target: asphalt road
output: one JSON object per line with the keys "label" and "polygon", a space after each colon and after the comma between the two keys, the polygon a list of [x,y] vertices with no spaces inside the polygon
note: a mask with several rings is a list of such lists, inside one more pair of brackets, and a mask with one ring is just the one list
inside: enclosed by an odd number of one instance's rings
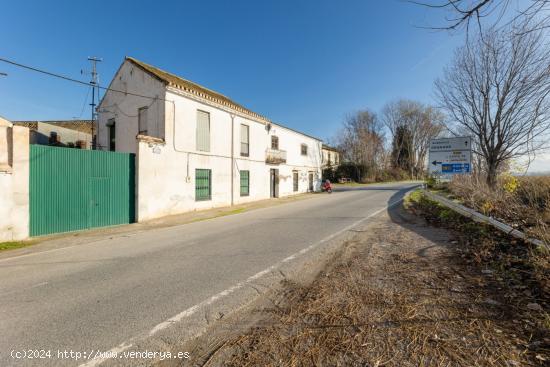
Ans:
{"label": "asphalt road", "polygon": [[59,360],[55,354],[52,358],[14,359],[10,355],[13,350],[21,352],[25,350],[68,351],[110,350],[139,335],[146,335],[159,326],[170,327],[169,319],[281,261],[286,258],[386,207],[389,203],[400,199],[413,184],[389,184],[344,190],[282,205],[170,228],[163,228],[96,241],[90,243],[17,257],[0,259],[0,366],[53,365],[79,365],[85,362],[69,359]]}

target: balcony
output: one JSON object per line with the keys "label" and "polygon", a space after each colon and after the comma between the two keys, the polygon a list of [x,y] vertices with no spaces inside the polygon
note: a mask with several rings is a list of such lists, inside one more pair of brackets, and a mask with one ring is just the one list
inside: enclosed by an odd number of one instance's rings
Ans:
{"label": "balcony", "polygon": [[277,164],[286,163],[287,152],[283,150],[271,149],[267,148],[269,149],[266,149],[266,163],[271,164]]}

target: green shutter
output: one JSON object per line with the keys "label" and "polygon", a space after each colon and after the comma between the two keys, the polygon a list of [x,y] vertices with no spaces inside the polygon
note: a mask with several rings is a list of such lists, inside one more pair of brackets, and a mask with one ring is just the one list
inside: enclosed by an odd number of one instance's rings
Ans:
{"label": "green shutter", "polygon": [[195,195],[196,201],[211,200],[211,170],[207,169],[195,169]]}
{"label": "green shutter", "polygon": [[241,124],[241,156],[249,156],[249,126],[247,125]]}
{"label": "green shutter", "polygon": [[246,171],[242,170],[240,172],[240,195],[243,196],[248,196],[249,194],[249,172],[247,169]]}
{"label": "green shutter", "polygon": [[196,135],[196,150],[210,152],[210,113],[198,110],[197,112]]}

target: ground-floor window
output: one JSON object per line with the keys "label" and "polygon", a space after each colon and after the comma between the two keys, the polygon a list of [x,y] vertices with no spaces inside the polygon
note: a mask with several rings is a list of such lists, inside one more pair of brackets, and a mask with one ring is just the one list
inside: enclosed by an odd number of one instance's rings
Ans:
{"label": "ground-floor window", "polygon": [[211,200],[211,169],[195,169],[195,195],[196,201]]}
{"label": "ground-floor window", "polygon": [[293,191],[295,192],[299,190],[299,175],[298,171],[293,171]]}
{"label": "ground-floor window", "polygon": [[249,194],[249,190],[250,182],[249,177],[250,175],[248,170],[241,170],[240,173],[240,195],[243,196],[248,196]]}

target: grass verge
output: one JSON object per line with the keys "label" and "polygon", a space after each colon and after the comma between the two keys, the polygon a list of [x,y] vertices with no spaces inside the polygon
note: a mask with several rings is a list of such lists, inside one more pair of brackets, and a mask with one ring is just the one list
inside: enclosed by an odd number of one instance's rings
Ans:
{"label": "grass verge", "polygon": [[12,250],[29,246],[34,244],[34,242],[32,241],[9,241],[7,242],[0,242],[0,251],[3,251]]}

